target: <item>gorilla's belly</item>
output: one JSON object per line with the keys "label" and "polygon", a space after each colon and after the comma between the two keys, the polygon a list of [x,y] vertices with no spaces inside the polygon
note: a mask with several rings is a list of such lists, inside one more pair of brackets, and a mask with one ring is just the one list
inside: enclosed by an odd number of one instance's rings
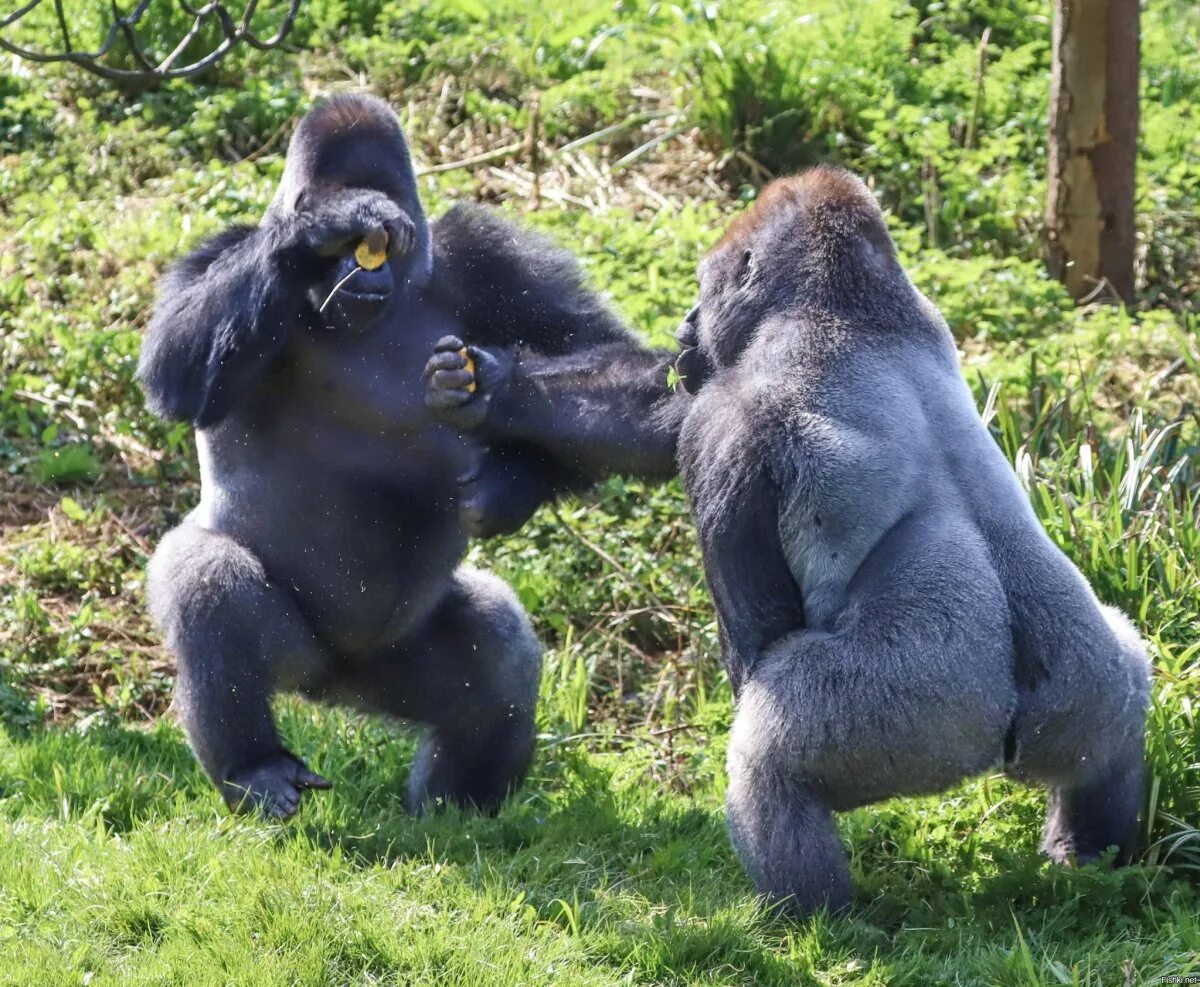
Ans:
{"label": "gorilla's belly", "polygon": [[259,476],[250,488],[205,490],[197,520],[205,526],[230,535],[257,554],[271,579],[292,595],[313,629],[334,652],[349,656],[370,652],[405,635],[423,620],[444,593],[447,579],[465,552],[466,540],[458,521],[456,489],[445,476],[421,474],[401,483],[366,477],[334,479],[323,475],[315,464],[307,482],[269,483]]}

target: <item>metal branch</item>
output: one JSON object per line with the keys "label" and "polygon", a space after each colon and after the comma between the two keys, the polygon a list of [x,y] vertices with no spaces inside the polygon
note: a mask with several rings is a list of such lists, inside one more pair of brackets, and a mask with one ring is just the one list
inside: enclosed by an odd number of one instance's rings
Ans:
{"label": "metal branch", "polygon": [[[215,64],[239,43],[264,51],[279,47],[291,32],[302,0],[290,0],[279,26],[271,37],[261,38],[250,28],[260,0],[247,0],[238,18],[219,0],[212,0],[197,7],[184,0],[177,0],[179,7],[192,17],[192,24],[169,53],[156,63],[139,42],[135,29],[152,0],[140,0],[132,12],[124,16],[112,0],[113,22],[103,42],[95,52],[82,52],[74,50],[61,0],[50,0],[62,37],[62,51],[32,49],[16,43],[0,35],[0,49],[35,63],[70,63],[107,80],[121,82],[151,82],[194,76]],[[222,38],[214,48],[192,62],[176,66],[178,60],[208,23],[217,23]],[[119,38],[123,38],[137,69],[121,69],[102,63]],[[10,14],[0,16],[0,32],[16,24],[46,0],[27,0]]]}

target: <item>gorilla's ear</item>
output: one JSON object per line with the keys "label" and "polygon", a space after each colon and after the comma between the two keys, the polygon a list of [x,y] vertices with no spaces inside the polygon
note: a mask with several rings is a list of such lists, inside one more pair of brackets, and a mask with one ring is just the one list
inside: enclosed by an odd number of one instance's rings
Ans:
{"label": "gorilla's ear", "polygon": [[739,287],[744,287],[753,279],[755,272],[755,262],[753,250],[746,248],[741,256],[736,273],[736,277]]}

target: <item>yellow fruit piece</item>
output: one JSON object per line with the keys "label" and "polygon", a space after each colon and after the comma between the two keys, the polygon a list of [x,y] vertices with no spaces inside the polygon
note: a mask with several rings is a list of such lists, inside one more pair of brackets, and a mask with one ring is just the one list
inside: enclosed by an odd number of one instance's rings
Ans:
{"label": "yellow fruit piece", "polygon": [[474,379],[475,367],[474,361],[469,354],[467,349],[464,347],[456,352],[465,359],[465,369],[472,374],[473,379],[466,388],[469,393],[474,393],[477,385]]}
{"label": "yellow fruit piece", "polygon": [[383,229],[372,231],[359,243],[354,252],[355,259],[359,266],[365,270],[370,271],[376,270],[386,262],[387,258],[386,248],[388,239],[387,234]]}
{"label": "yellow fruit piece", "polygon": [[368,271],[376,270],[384,264],[387,258],[386,252],[373,252],[365,241],[357,246],[354,253],[355,259],[359,266]]}

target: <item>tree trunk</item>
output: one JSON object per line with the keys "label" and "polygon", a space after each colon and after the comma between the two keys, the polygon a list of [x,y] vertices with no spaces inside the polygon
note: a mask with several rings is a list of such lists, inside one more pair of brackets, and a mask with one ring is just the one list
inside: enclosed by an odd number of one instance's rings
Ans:
{"label": "tree trunk", "polygon": [[1049,270],[1077,298],[1092,295],[1103,282],[1126,304],[1133,300],[1135,170],[1137,145],[1139,56],[1139,0],[1054,0],[1047,217],[1047,249]]}

